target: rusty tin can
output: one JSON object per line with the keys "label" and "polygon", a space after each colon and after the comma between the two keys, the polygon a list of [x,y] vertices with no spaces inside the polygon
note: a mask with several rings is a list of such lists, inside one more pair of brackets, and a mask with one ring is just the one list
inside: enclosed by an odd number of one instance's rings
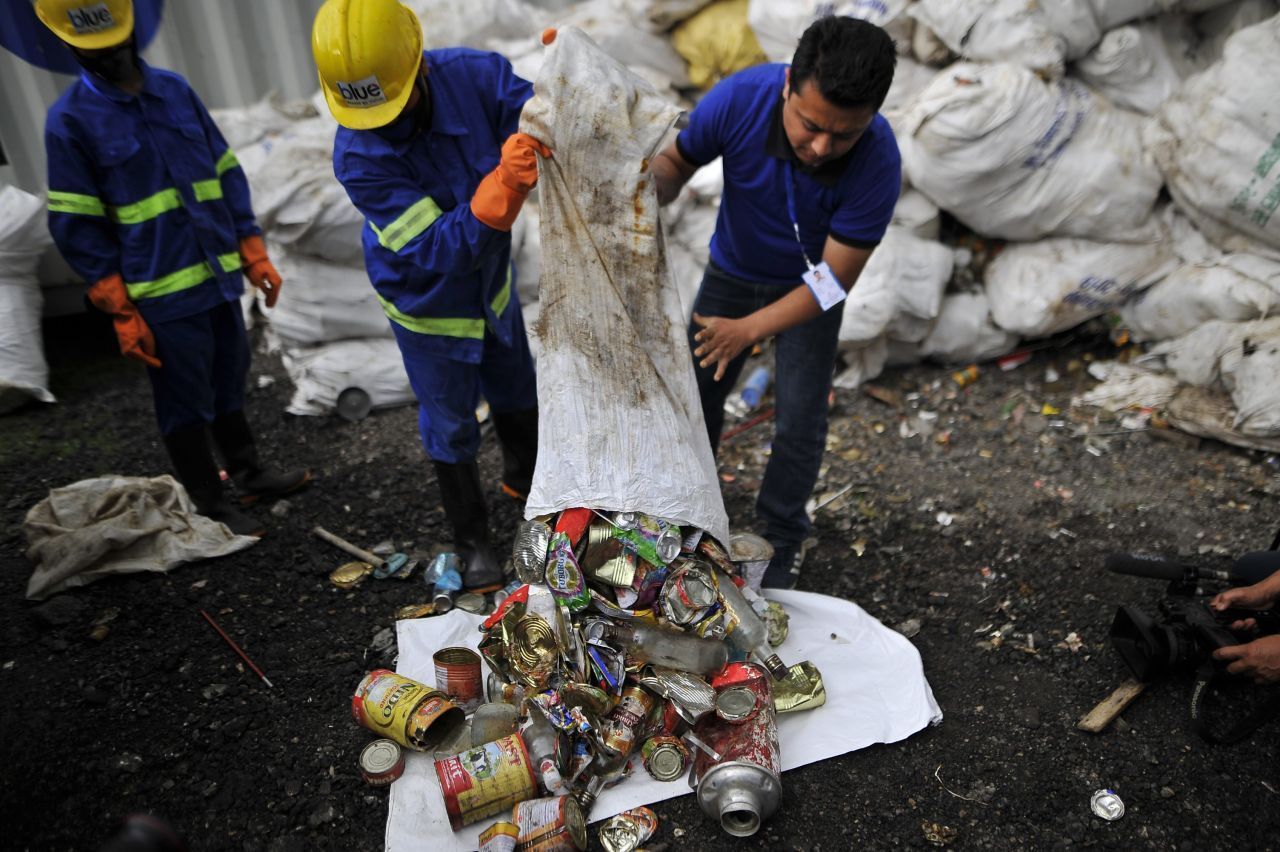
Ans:
{"label": "rusty tin can", "polygon": [[468,714],[472,713],[483,701],[484,697],[480,656],[469,648],[457,646],[440,649],[433,654],[436,687],[449,696],[451,700]]}
{"label": "rusty tin can", "polygon": [[362,778],[371,786],[378,787],[388,786],[403,774],[405,766],[405,759],[403,751],[397,743],[387,738],[380,738],[371,742],[362,749],[359,759],[359,765]]}
{"label": "rusty tin can", "polygon": [[498,814],[536,795],[536,780],[527,750],[520,736],[515,734],[468,750],[435,763],[435,770],[452,828],[456,831],[467,825]]}
{"label": "rusty tin can", "polygon": [[719,820],[723,829],[732,836],[745,837],[755,834],[762,821],[774,813],[780,798],[780,754],[775,712],[773,707],[771,678],[763,668],[753,663],[738,662],[728,664],[720,675],[712,679],[711,684],[719,692],[746,685],[755,693],[755,712],[739,722],[728,722],[713,713],[705,716],[694,729],[696,737],[720,757],[717,761],[705,750],[700,748],[694,760],[694,776],[698,801],[705,814]]}
{"label": "rusty tin can", "polygon": [[581,852],[587,848],[588,842],[585,817],[582,807],[573,797],[566,795],[519,802],[513,809],[513,821],[519,826],[519,835],[516,848],[517,852]]}
{"label": "rusty tin can", "polygon": [[464,711],[452,703],[444,693],[386,669],[370,671],[361,681],[352,697],[352,714],[362,726],[407,747],[419,751],[430,751],[457,731],[465,720]]}
{"label": "rusty tin can", "polygon": [[481,833],[479,837],[480,846],[478,852],[513,852],[516,848],[519,829],[514,823],[500,821],[495,823]]}
{"label": "rusty tin can", "polygon": [[687,746],[675,736],[656,736],[646,741],[640,749],[645,770],[657,781],[673,781],[684,775],[689,765],[690,754]]}

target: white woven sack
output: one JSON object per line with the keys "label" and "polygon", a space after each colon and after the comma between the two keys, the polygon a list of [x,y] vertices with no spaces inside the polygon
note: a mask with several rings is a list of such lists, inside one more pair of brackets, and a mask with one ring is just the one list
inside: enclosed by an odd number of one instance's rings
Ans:
{"label": "white woven sack", "polygon": [[1077,239],[1058,238],[1032,243],[1009,245],[986,269],[985,284],[993,318],[1002,329],[1027,337],[1042,337],[1065,330],[1116,308],[1163,277],[1174,263],[1171,249],[1165,241],[1146,244],[1106,244]]}
{"label": "white woven sack", "polygon": [[1137,134],[1142,117],[1110,107],[1074,79],[1047,84],[1027,69],[1005,63],[993,65],[958,63],[945,70],[908,106],[896,131],[909,183],[973,229],[985,235],[1016,240],[1033,240],[1048,236],[1072,236],[1111,241],[1146,241],[1160,237],[1160,228],[1151,215],[1162,181],[1150,157],[1143,150]]}
{"label": "white woven sack", "polygon": [[46,223],[46,200],[10,186],[0,187],[0,317],[4,318],[0,323],[0,413],[20,405],[30,396],[47,403],[56,402],[48,387],[48,367],[43,352],[41,319],[44,298],[35,272],[41,256],[52,242]]}
{"label": "white woven sack", "polygon": [[1280,264],[1258,256],[1238,254],[1230,254],[1209,262],[1179,266],[1165,279],[1141,294],[1121,309],[1121,318],[1137,340],[1162,340],[1183,335],[1211,320],[1244,321],[1262,318],[1280,312]]}
{"label": "white woven sack", "polygon": [[1066,41],[1054,32],[1039,6],[1027,0],[921,0],[911,8],[910,13],[919,23],[925,25],[952,51],[963,58],[994,62],[1007,62],[1036,71],[1055,79],[1063,75]]}
{"label": "white woven sack", "polygon": [[1081,79],[1117,106],[1145,114],[1153,113],[1181,84],[1182,80],[1168,52],[1168,46],[1157,24],[1149,22],[1120,27],[1107,33],[1096,47],[1076,64],[1075,71]]}
{"label": "white woven sack", "polygon": [[538,385],[540,414],[538,463],[525,510],[527,518],[575,507],[637,511],[702,528],[721,540],[727,540],[728,523],[698,397],[681,308],[665,253],[652,174],[646,167],[669,134],[680,112],[646,83],[602,51],[580,29],[563,28],[547,50],[534,97],[525,105],[520,127],[551,146],[553,158],[541,164],[540,193],[542,266],[540,294],[541,315],[534,331],[540,345]]}
{"label": "white woven sack", "polygon": [[1177,204],[1207,237],[1225,251],[1264,252],[1280,259],[1280,144],[1280,113],[1277,109],[1277,94],[1280,90],[1280,16],[1242,30],[1228,40],[1222,61],[1190,79],[1161,107],[1145,138]]}
{"label": "white woven sack", "polygon": [[271,257],[286,284],[276,305],[269,309],[263,308],[263,315],[277,334],[289,345],[309,345],[356,338],[393,337],[388,320],[379,304],[364,267],[348,266],[292,251],[270,242]]}
{"label": "white woven sack", "polygon": [[950,294],[944,298],[940,312],[929,335],[923,341],[920,348],[920,356],[948,363],[969,363],[989,359],[1013,350],[1018,341],[1018,336],[997,327],[991,317],[989,300],[984,292]]}
{"label": "white woven sack", "polygon": [[765,53],[772,62],[790,63],[802,33],[818,18],[829,15],[856,17],[884,28],[897,43],[900,52],[909,47],[913,22],[907,12],[912,4],[910,0],[782,0],[750,0],[748,7],[748,23]]}
{"label": "white woven sack", "polygon": [[295,415],[324,415],[334,410],[339,396],[347,388],[356,388],[367,393],[372,408],[377,409],[412,403],[415,398],[403,365],[402,355],[395,340],[383,338],[341,341],[308,348],[286,348],[282,353],[282,361],[295,387],[295,392],[286,410]]}

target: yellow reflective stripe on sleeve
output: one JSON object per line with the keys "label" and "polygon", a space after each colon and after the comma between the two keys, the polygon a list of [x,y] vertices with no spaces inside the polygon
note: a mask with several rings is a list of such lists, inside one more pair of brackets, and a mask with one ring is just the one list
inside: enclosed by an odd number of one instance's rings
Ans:
{"label": "yellow reflective stripe on sleeve", "polygon": [[238,160],[232,150],[229,148],[219,159],[216,165],[216,173],[219,178],[227,171],[231,169],[239,166]]}
{"label": "yellow reflective stripe on sleeve", "polygon": [[393,252],[397,252],[422,233],[443,213],[434,200],[429,196],[423,198],[414,204],[384,229],[380,229],[370,221],[370,223],[382,246]]}
{"label": "yellow reflective stripe on sleeve", "polygon": [[223,197],[222,187],[219,179],[215,178],[194,183],[193,188],[196,200],[201,202],[220,199]]}
{"label": "yellow reflective stripe on sleeve", "polygon": [[182,201],[177,189],[170,188],[161,191],[147,198],[132,204],[110,208],[111,218],[122,224],[137,224],[154,218],[164,213],[182,207]]}
{"label": "yellow reflective stripe on sleeve", "polygon": [[[152,281],[127,283],[126,288],[131,300],[160,297],[192,288],[214,277],[215,273],[209,263],[203,261]],[[222,272],[231,272],[241,268],[241,261],[238,251],[219,255],[217,259]]]}
{"label": "yellow reflective stripe on sleeve", "polygon": [[511,290],[512,268],[509,263],[505,281],[503,287],[490,304],[495,316],[501,316],[510,301],[511,295]]}
{"label": "yellow reflective stripe on sleeve", "polygon": [[50,212],[95,216],[106,216],[106,208],[99,197],[87,195],[50,190],[48,194],[48,208]]}
{"label": "yellow reflective stripe on sleeve", "polygon": [[418,333],[470,339],[483,339],[485,327],[483,319],[452,318],[431,318],[413,317],[401,312],[389,301],[378,294],[377,298],[389,319],[407,329]]}

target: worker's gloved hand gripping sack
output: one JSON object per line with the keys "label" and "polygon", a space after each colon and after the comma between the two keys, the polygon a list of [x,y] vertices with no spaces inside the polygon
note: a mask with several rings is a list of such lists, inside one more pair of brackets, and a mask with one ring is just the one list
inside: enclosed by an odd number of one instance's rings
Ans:
{"label": "worker's gloved hand gripping sack", "polygon": [[102,279],[90,288],[88,296],[94,306],[113,317],[114,327],[122,354],[154,368],[161,368],[161,363],[156,356],[156,346],[153,334],[133,303],[129,300],[124,282],[120,274],[115,274]]}
{"label": "worker's gloved hand gripping sack", "polygon": [[272,308],[276,304],[282,284],[281,277],[268,257],[264,242],[260,236],[254,235],[242,238],[239,243],[240,253],[244,265],[245,273],[253,286],[264,293],[266,308]]}
{"label": "worker's gloved hand gripping sack", "polygon": [[541,142],[525,133],[514,133],[503,143],[499,165],[480,182],[471,201],[471,211],[478,220],[496,230],[509,232],[528,194],[536,185],[538,178],[538,154],[547,159],[552,156],[551,150]]}

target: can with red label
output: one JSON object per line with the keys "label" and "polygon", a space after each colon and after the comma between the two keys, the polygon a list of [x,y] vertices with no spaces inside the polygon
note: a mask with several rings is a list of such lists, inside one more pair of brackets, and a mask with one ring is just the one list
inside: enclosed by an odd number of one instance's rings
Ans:
{"label": "can with red label", "polygon": [[533,797],[537,788],[535,776],[526,747],[519,734],[514,734],[468,750],[447,759],[436,761],[435,769],[452,828],[456,831],[464,826],[508,810],[518,803]]}
{"label": "can with red label", "polygon": [[363,726],[406,747],[420,751],[430,751],[454,734],[465,721],[465,714],[442,693],[414,680],[385,669],[377,669],[368,673],[361,681],[352,697],[352,712],[355,719]]}
{"label": "can with red label", "polygon": [[581,806],[572,796],[567,795],[526,801],[517,804],[513,811],[513,820],[520,829],[515,852],[581,852],[587,848],[588,841],[585,816]]}
{"label": "can with red label", "polygon": [[472,713],[484,700],[481,666],[481,657],[474,651],[465,647],[447,647],[436,651],[433,655],[436,687],[449,696],[451,700],[467,714]]}
{"label": "can with red label", "polygon": [[381,738],[371,742],[363,748],[359,758],[359,764],[362,777],[370,786],[379,787],[388,786],[403,774],[405,766],[405,758],[401,747],[391,739]]}
{"label": "can with red label", "polygon": [[639,739],[643,739],[651,716],[658,704],[658,698],[642,687],[633,684],[625,688],[618,704],[602,725],[602,735],[599,742],[603,748],[618,756],[625,756],[631,753]]}

